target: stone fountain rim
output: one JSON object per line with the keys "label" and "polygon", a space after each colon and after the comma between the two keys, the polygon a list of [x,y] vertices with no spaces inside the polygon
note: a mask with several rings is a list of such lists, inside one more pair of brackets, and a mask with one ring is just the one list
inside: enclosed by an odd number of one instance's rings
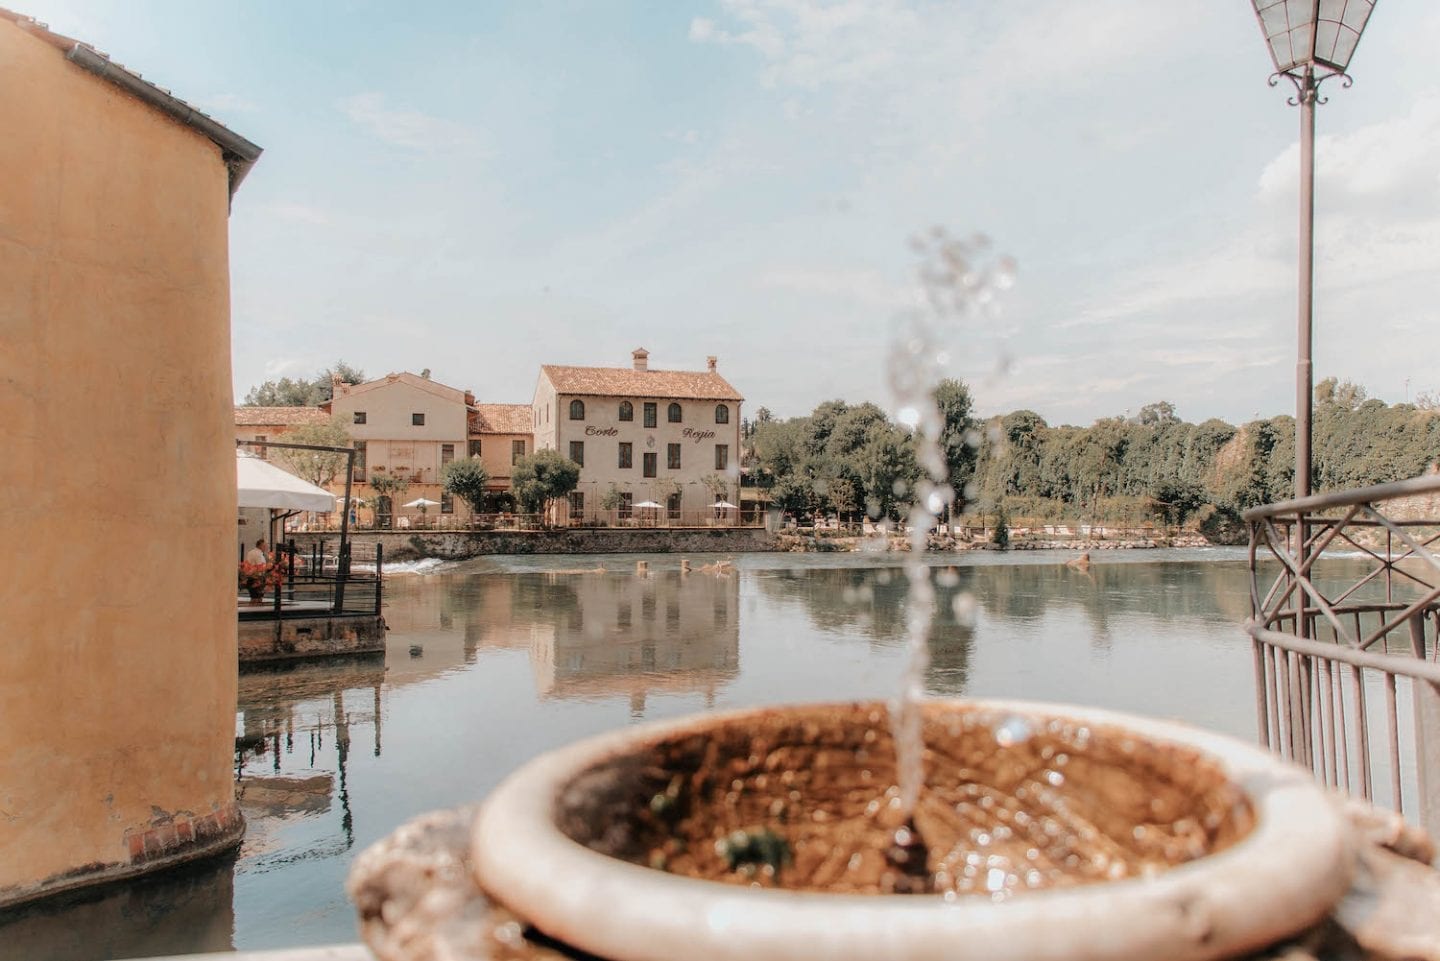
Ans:
{"label": "stone fountain rim", "polygon": [[960,710],[974,714],[1008,714],[1110,727],[1202,751],[1246,794],[1255,814],[1255,827],[1231,847],[1149,877],[1030,892],[997,903],[973,894],[948,903],[941,896],[833,894],[746,887],[674,875],[600,854],[563,834],[553,823],[557,802],[564,787],[585,770],[663,739],[778,713],[824,709],[887,709],[880,701],[809,702],[691,715],[601,734],[541,755],[513,773],[485,799],[471,833],[471,854],[476,880],[487,894],[552,937],[614,961],[664,961],[676,957],[746,961],[866,961],[878,957],[931,961],[1084,957],[1089,961],[1154,957],[1200,961],[1257,949],[1299,931],[1324,916],[1349,886],[1351,857],[1343,821],[1335,805],[1305,771],[1247,743],[1190,725],[1095,708],[1013,700],[938,699],[925,702],[928,710]]}

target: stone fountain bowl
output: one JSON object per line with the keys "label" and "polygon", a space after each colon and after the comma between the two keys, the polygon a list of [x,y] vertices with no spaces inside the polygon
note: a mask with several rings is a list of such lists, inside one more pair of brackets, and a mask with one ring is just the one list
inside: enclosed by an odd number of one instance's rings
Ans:
{"label": "stone fountain bowl", "polygon": [[480,889],[546,939],[612,961],[831,961],[1004,959],[1204,959],[1242,956],[1315,925],[1349,888],[1352,858],[1342,814],[1303,771],[1238,741],[1191,727],[1112,712],[1024,702],[938,701],[925,705],[925,783],[911,821],[901,811],[887,716],[882,704],[809,705],[706,715],[603,735],[544,755],[512,774],[484,803],[471,831],[470,865]]}

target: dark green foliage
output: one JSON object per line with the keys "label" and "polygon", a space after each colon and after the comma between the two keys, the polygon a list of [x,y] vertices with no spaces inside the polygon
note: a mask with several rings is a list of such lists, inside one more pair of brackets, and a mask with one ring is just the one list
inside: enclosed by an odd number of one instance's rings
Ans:
{"label": "dark green foliage", "polygon": [[[1294,485],[1295,421],[1284,414],[1236,427],[1214,418],[1195,424],[1178,419],[1174,406],[1164,401],[1146,405],[1135,418],[1104,418],[1089,427],[1051,426],[1034,411],[1020,410],[996,418],[977,433],[983,438],[977,450],[964,441],[976,431],[967,387],[949,380],[936,392],[946,419],[941,440],[957,496],[973,486],[975,509],[988,513],[1003,505],[1011,515],[1042,522],[1087,521],[1130,524],[1204,525],[1217,539],[1234,537],[1240,511],[1292,497]],[[796,514],[837,509],[836,495],[875,516],[897,517],[917,476],[913,437],[872,404],[851,405],[837,399],[820,404],[810,416],[755,423],[753,475],[781,509]],[[1440,410],[1368,399],[1363,387],[1329,378],[1316,387],[1312,486],[1315,491],[1348,489],[1421,474],[1440,458]]]}
{"label": "dark green foliage", "polygon": [[542,514],[548,520],[551,505],[558,499],[574,491],[578,483],[580,468],[576,463],[555,450],[545,449],[519,459],[512,469],[512,490],[517,501],[526,512]]}
{"label": "dark green foliage", "polygon": [[470,508],[473,513],[484,513],[488,494],[487,487],[489,477],[481,462],[480,457],[476,456],[452,461],[444,466],[441,471],[441,480],[443,488],[446,492],[464,501]]}
{"label": "dark green foliage", "polygon": [[1008,519],[1003,506],[998,509],[995,521],[995,527],[991,539],[992,543],[1002,550],[1008,549],[1010,538]]}
{"label": "dark green foliage", "polygon": [[255,406],[316,406],[331,399],[333,378],[338,377],[343,383],[358,384],[365,380],[364,373],[340,360],[332,367],[319,372],[311,379],[283,377],[251,388],[245,397],[244,404]]}

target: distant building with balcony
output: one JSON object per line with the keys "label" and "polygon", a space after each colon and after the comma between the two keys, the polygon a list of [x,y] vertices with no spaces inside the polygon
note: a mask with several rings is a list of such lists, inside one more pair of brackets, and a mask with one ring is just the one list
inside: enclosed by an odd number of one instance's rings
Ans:
{"label": "distant building with balcony", "polygon": [[356,450],[353,482],[368,486],[372,477],[380,476],[398,479],[405,488],[390,495],[377,494],[373,489],[359,491],[375,514],[413,516],[419,511],[402,508],[403,504],[423,497],[441,505],[426,512],[433,518],[468,511],[463,504],[457,505],[441,488],[441,468],[457,457],[467,456],[470,412],[474,405],[473,394],[405,371],[353,386],[336,380],[331,400],[320,407],[349,433]]}
{"label": "distant building with balcony", "polygon": [[[719,496],[738,504],[738,489],[742,395],[718,373],[716,357],[709,357],[705,371],[650,370],[646,349],[633,351],[631,368],[542,365],[532,405],[532,424],[536,450],[555,449],[581,466],[579,487],[560,511],[571,523],[609,514],[600,507],[613,487],[617,496],[619,520],[641,510],[656,510],[662,518],[682,521],[707,515]],[[661,505],[657,510],[636,508],[646,502]]]}

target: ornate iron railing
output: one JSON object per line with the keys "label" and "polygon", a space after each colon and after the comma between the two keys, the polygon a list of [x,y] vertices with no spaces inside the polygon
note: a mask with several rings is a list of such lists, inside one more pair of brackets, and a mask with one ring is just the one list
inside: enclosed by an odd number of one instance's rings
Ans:
{"label": "ornate iron railing", "polygon": [[[1245,626],[1253,641],[1258,733],[1262,743],[1309,768],[1323,783],[1397,809],[1433,829],[1440,827],[1440,665],[1436,655],[1440,583],[1440,474],[1289,501],[1247,510],[1252,615]],[[1414,724],[1401,725],[1401,715],[1409,711]]]}

